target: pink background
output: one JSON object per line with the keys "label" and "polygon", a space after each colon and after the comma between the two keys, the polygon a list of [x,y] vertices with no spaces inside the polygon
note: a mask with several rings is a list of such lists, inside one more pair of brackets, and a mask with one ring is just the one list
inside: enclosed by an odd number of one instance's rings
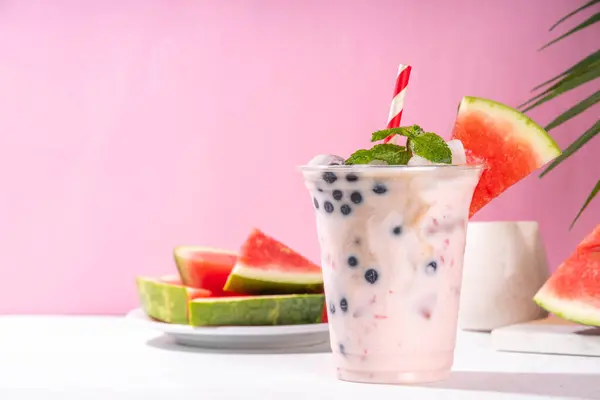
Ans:
{"label": "pink background", "polygon": [[[384,126],[398,62],[413,65],[403,124],[417,123],[448,137],[462,95],[486,96],[514,106],[528,98],[531,87],[565,69],[595,49],[598,30],[589,29],[540,53],[535,50],[555,35],[547,32],[552,23],[582,2],[570,0],[536,0],[290,1],[53,1],[23,2],[3,1],[0,10],[0,276],[0,313],[122,313],[137,305],[134,282],[136,274],[156,275],[173,272],[172,247],[185,243],[237,248],[254,225],[317,261],[318,247],[310,200],[295,168],[317,152],[348,153],[368,144],[369,133]],[[529,177],[484,209],[475,220],[539,220],[551,263],[554,268],[600,219],[600,199],[596,200],[571,232],[566,229],[600,174],[600,140],[595,140],[547,178]],[[598,115],[598,107],[551,133],[563,148],[592,124]],[[589,86],[530,113],[541,125],[593,90]],[[582,14],[568,26],[587,17]]]}

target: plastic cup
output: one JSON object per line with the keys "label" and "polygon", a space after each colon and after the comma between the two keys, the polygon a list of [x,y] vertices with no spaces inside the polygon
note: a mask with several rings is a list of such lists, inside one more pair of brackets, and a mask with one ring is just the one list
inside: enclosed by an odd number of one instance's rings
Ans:
{"label": "plastic cup", "polygon": [[355,166],[300,166],[315,210],[328,312],[331,346],[338,378],[346,381],[395,384],[430,382],[445,379],[449,374],[453,363],[467,224],[471,199],[483,169],[483,165],[437,166],[388,166],[359,165]]}

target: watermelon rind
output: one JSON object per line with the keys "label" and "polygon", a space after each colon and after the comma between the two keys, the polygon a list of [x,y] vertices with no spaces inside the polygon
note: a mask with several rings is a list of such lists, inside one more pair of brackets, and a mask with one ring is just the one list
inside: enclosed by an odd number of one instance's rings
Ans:
{"label": "watermelon rind", "polygon": [[323,293],[323,280],[321,272],[309,273],[293,273],[285,271],[281,271],[277,266],[270,267],[254,268],[250,267],[238,262],[228,278],[224,288],[225,291],[248,294],[260,295],[283,294]]}
{"label": "watermelon rind", "polygon": [[543,287],[534,297],[534,301],[545,310],[562,318],[579,324],[600,327],[600,309],[580,301],[569,299],[563,299],[557,296],[549,289]]}
{"label": "watermelon rind", "polygon": [[176,324],[188,324],[187,305],[189,297],[187,289],[183,286],[162,282],[159,278],[137,277],[136,280],[139,299],[143,310],[149,316],[159,321]]}
{"label": "watermelon rind", "polygon": [[321,323],[325,301],[324,294],[304,294],[302,295],[282,295],[260,296],[211,298],[195,299],[189,302],[190,325],[195,326],[262,326],[307,324]]}
{"label": "watermelon rind", "polygon": [[494,119],[500,120],[511,121],[514,125],[515,129],[513,130],[514,136],[519,137],[530,144],[532,149],[537,157],[538,166],[545,164],[561,154],[560,148],[551,136],[540,126],[531,119],[517,110],[506,105],[489,99],[471,96],[464,96],[459,106],[459,119],[461,114],[476,111],[482,112]]}
{"label": "watermelon rind", "polygon": [[182,283],[186,285],[191,285],[190,275],[189,277],[188,259],[190,255],[201,252],[226,254],[234,256],[238,254],[230,250],[228,250],[217,248],[202,246],[183,245],[175,247],[173,251],[173,254],[175,261]]}

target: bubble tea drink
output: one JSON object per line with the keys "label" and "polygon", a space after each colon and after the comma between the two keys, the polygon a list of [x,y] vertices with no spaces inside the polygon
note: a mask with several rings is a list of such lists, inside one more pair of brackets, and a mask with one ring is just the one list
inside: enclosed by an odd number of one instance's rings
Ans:
{"label": "bubble tea drink", "polygon": [[[444,142],[439,136],[414,127],[396,128],[395,132],[408,137],[410,143],[404,146],[388,143],[357,151],[347,160],[334,156],[318,156],[301,168],[315,212],[320,245],[332,351],[339,378],[343,380],[378,383],[413,383],[441,380],[449,374],[453,361],[467,222],[471,199],[482,170],[482,165],[465,165],[464,152],[459,141]],[[386,137],[390,131],[381,131],[373,134],[373,141]]]}

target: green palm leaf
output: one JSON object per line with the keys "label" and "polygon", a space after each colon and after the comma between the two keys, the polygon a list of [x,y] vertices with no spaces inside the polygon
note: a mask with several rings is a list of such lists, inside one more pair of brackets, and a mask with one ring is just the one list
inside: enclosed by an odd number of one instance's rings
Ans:
{"label": "green palm leaf", "polygon": [[[542,92],[531,98],[518,107],[524,113],[562,94],[600,77],[600,50],[596,50],[562,73],[534,87],[532,93],[542,88],[547,87]],[[552,161],[540,175],[540,179],[562,163],[597,135],[600,131],[600,120],[597,120],[594,125],[585,132],[566,148],[562,154]],[[597,91],[587,98],[565,111],[549,123],[545,129],[550,130],[577,116],[594,105],[600,102],[600,91]],[[542,50],[559,41],[600,21],[600,13],[597,12],[575,27],[544,45],[538,50]],[[569,231],[600,190],[600,179],[594,187],[569,227]],[[600,2],[600,0],[591,0],[568,14],[556,22],[550,29],[551,31],[574,15]]]}
{"label": "green palm leaf", "polygon": [[572,80],[591,70],[595,70],[600,67],[600,59],[596,60],[597,61],[590,62],[581,67],[575,68],[565,76],[557,82],[550,87],[518,106],[519,110],[526,106],[551,93],[552,91],[557,89]]}
{"label": "green palm leaf", "polygon": [[555,28],[560,24],[569,18],[581,11],[595,4],[600,2],[600,0],[592,0],[575,10],[565,16],[555,23],[549,30],[551,31]]}
{"label": "green palm leaf", "polygon": [[564,34],[542,46],[539,50],[542,50],[555,43],[567,37],[572,34],[577,32],[599,21],[600,21],[600,13],[596,13],[586,20],[574,28]]}
{"label": "green palm leaf", "polygon": [[579,211],[575,218],[572,222],[569,228],[569,230],[572,228],[583,212],[587,207],[593,198],[597,195],[600,190],[600,180],[598,180],[595,186],[592,190],[588,197]]}
{"label": "green palm leaf", "polygon": [[600,101],[600,90],[599,90],[587,98],[571,108],[560,115],[547,125],[544,129],[548,131],[555,128],[563,123],[576,116]]}
{"label": "green palm leaf", "polygon": [[541,178],[573,154],[600,132],[600,119],[589,129],[585,132],[565,149],[560,156],[554,159],[550,165],[540,174],[540,178]]}
{"label": "green palm leaf", "polygon": [[557,80],[561,78],[566,75],[570,74],[578,70],[587,68],[591,65],[600,61],[600,50],[598,50],[593,53],[589,55],[570,68],[564,71],[560,74],[555,77],[540,84],[532,89],[532,92],[537,90],[544,86]]}
{"label": "green palm leaf", "polygon": [[[580,86],[581,85],[596,78],[600,77],[600,63],[580,73],[572,74],[573,76],[568,79],[564,79],[556,85],[545,91],[542,97],[536,96],[539,100],[523,109],[522,112],[528,111],[562,94]],[[523,106],[531,101],[528,101],[521,106]]]}

